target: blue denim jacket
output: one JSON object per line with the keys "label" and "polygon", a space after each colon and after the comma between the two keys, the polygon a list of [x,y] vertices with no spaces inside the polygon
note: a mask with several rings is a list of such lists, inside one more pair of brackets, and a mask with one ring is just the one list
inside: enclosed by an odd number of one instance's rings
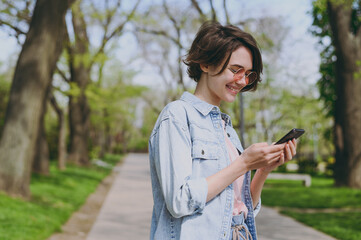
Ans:
{"label": "blue denim jacket", "polygon": [[[206,203],[208,188],[206,177],[216,173],[230,164],[230,160],[227,151],[221,119],[225,120],[226,126],[226,131],[232,142],[240,152],[244,151],[228,115],[221,113],[218,107],[207,103],[186,91],[180,99],[169,104],[162,111],[156,123],[149,140],[149,152],[153,197],[154,203],[151,227],[150,239],[160,240],[177,239],[191,240],[210,239],[218,240],[229,239],[232,217],[234,195],[233,184],[230,185],[214,198]],[[260,203],[253,209],[250,191],[250,172],[247,172],[244,179],[242,195],[248,210],[246,222],[254,240],[257,238],[256,233],[254,217],[260,209]]]}

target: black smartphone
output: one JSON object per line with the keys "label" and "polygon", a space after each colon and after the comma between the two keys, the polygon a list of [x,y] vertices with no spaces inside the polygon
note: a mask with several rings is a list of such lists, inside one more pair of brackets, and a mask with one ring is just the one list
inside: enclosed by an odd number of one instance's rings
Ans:
{"label": "black smartphone", "polygon": [[274,144],[281,144],[289,141],[290,140],[294,139],[294,138],[296,139],[305,133],[305,130],[304,129],[300,129],[294,128],[285,135],[278,141]]}

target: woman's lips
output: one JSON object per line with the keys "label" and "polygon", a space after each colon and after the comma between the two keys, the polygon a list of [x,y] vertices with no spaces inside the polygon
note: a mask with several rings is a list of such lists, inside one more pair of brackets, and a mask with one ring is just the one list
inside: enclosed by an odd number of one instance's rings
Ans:
{"label": "woman's lips", "polygon": [[226,85],[227,89],[230,90],[234,95],[235,93],[235,95],[239,93],[241,89],[239,88],[228,85]]}

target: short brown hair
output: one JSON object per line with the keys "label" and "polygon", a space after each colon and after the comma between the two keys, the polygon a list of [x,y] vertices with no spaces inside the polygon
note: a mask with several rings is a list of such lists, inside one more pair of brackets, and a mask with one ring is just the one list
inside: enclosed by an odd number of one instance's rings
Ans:
{"label": "short brown hair", "polygon": [[243,88],[241,92],[256,90],[258,84],[261,80],[260,75],[263,69],[262,57],[256,41],[251,34],[245,32],[233,25],[222,26],[219,22],[204,22],[200,28],[183,62],[188,66],[187,71],[189,77],[198,82],[201,76],[202,72],[200,64],[215,66],[221,65],[223,61],[226,60],[222,68],[218,74],[222,73],[226,68],[229,62],[232,53],[240,47],[243,46],[249,49],[252,54],[252,66],[258,77],[256,81],[252,84]]}

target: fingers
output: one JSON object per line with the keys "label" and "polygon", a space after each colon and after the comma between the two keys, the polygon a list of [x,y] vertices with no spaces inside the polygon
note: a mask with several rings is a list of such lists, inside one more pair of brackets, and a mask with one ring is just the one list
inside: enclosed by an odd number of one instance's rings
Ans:
{"label": "fingers", "polygon": [[293,155],[291,149],[290,144],[286,144],[284,152],[285,156],[287,161],[291,160],[293,157]]}
{"label": "fingers", "polygon": [[279,152],[283,150],[284,149],[286,144],[284,143],[285,144],[271,145],[267,146],[267,148],[265,148],[265,151],[269,151],[271,153]]}
{"label": "fingers", "polygon": [[296,151],[297,143],[295,139],[291,140],[293,141],[289,141],[288,145],[289,145],[292,155],[293,156],[297,155],[296,154]]}
{"label": "fingers", "polygon": [[265,147],[269,146],[267,142],[260,142],[262,143],[258,143],[252,144],[256,147]]}
{"label": "fingers", "polygon": [[281,153],[279,161],[279,165],[281,165],[285,163],[285,160],[284,153]]}
{"label": "fingers", "polygon": [[293,153],[295,157],[296,154],[297,144],[297,140],[295,139],[294,138],[292,142],[294,146]]}
{"label": "fingers", "polygon": [[269,165],[271,171],[277,167],[285,163],[285,159],[283,151],[281,154],[277,155],[274,162],[270,162]]}
{"label": "fingers", "polygon": [[288,142],[285,147],[284,153],[285,153],[286,160],[288,161],[292,159],[296,154],[296,146],[297,144],[295,139],[291,140],[293,141],[288,141]]}
{"label": "fingers", "polygon": [[281,150],[281,152],[277,152],[268,154],[266,158],[268,163],[270,164],[271,163],[280,161],[282,156],[284,156],[284,154]]}

